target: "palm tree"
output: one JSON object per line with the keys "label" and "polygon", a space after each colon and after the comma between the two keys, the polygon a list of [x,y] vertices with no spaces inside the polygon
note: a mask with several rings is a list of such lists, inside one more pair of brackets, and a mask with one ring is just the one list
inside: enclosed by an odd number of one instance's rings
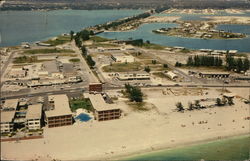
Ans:
{"label": "palm tree", "polygon": [[189,106],[188,110],[190,110],[190,111],[194,109],[194,104],[190,102],[189,101]]}
{"label": "palm tree", "polygon": [[176,105],[178,113],[179,112],[184,111],[184,110],[183,106],[181,102],[177,102]]}
{"label": "palm tree", "polygon": [[222,105],[222,100],[219,98],[217,98],[216,101],[216,105],[218,106],[222,106],[223,104]]}

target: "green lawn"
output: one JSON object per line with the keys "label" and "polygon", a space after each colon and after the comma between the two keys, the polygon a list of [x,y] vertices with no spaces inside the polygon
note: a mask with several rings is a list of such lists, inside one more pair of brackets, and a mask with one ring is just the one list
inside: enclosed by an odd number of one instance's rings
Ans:
{"label": "green lawn", "polygon": [[105,38],[98,36],[94,36],[90,37],[90,40],[93,40],[95,42],[104,42],[112,40],[110,39]]}
{"label": "green lawn", "polygon": [[74,112],[78,109],[83,108],[81,109],[85,109],[89,111],[93,111],[94,110],[92,105],[89,99],[83,98],[79,98],[81,99],[75,99],[70,101],[70,107],[73,112]]}
{"label": "green lawn", "polygon": [[51,44],[49,45],[55,46],[63,44],[71,41],[71,40],[70,36],[59,36],[55,39],[50,39],[46,41],[42,42],[44,43]]}
{"label": "green lawn", "polygon": [[22,53],[25,54],[43,54],[58,53],[74,53],[74,52],[73,50],[65,49],[59,49],[54,48],[50,49],[38,49],[26,50]]}
{"label": "green lawn", "polygon": [[18,57],[14,58],[14,59],[13,63],[16,64],[26,63],[30,63],[39,62],[37,59],[37,57],[33,56],[30,57],[26,56],[22,56]]}
{"label": "green lawn", "polygon": [[152,43],[148,44],[149,43],[143,43],[142,47],[148,49],[160,50],[164,50],[165,48],[166,47],[156,44],[150,44]]}
{"label": "green lawn", "polygon": [[70,62],[77,63],[75,62],[80,62],[80,59],[76,58],[69,59]]}
{"label": "green lawn", "polygon": [[113,63],[115,64],[105,66],[102,68],[104,72],[125,72],[134,71],[138,71],[142,69],[142,67],[141,63],[137,62],[133,62],[135,63]]}

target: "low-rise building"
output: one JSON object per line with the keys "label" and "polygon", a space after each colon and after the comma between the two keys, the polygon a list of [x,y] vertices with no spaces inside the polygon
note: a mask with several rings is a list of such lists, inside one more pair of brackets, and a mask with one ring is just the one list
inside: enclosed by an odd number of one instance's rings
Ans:
{"label": "low-rise building", "polygon": [[90,83],[89,86],[89,92],[102,92],[102,83]]}
{"label": "low-rise building", "polygon": [[201,78],[228,78],[230,75],[230,73],[226,72],[200,72],[199,75]]}
{"label": "low-rise building", "polygon": [[35,104],[33,105],[29,105],[28,108],[26,115],[26,125],[29,130],[36,130],[41,128],[41,124],[42,112],[42,104]]}
{"label": "low-rise building", "polygon": [[228,53],[231,54],[237,54],[238,50],[229,50]]}
{"label": "low-rise building", "polygon": [[15,115],[15,111],[1,111],[1,133],[8,133],[13,131],[14,119]]}
{"label": "low-rise building", "polygon": [[19,102],[18,99],[9,99],[5,100],[5,102],[2,107],[3,110],[6,111],[15,111],[17,108]]}
{"label": "low-rise building", "polygon": [[45,114],[45,119],[49,128],[56,127],[64,126],[68,125],[72,125],[73,123],[72,117],[72,113],[70,109],[69,102],[67,95],[52,95],[48,97],[49,105],[52,109],[53,110],[46,111]]}
{"label": "low-rise building", "polygon": [[139,72],[125,72],[115,73],[115,75],[118,79],[122,81],[125,80],[123,81],[130,80],[150,80],[150,74],[146,72],[142,71],[137,71]]}
{"label": "low-rise building", "polygon": [[101,121],[111,120],[115,119],[119,119],[121,116],[121,110],[115,106],[117,105],[111,104],[106,103],[102,95],[100,94],[88,94],[84,96],[88,98],[89,98],[94,109],[94,115],[96,120]]}
{"label": "low-rise building", "polygon": [[113,53],[111,56],[111,57],[115,62],[119,62],[123,63],[127,62],[128,63],[135,62],[135,58],[134,57],[130,55],[126,55],[121,53]]}
{"label": "low-rise building", "polygon": [[22,78],[26,77],[27,71],[22,68],[13,68],[8,74],[9,78]]}
{"label": "low-rise building", "polygon": [[171,79],[174,80],[178,78],[177,74],[176,74],[171,71],[167,71],[169,72],[164,72],[165,75]]}

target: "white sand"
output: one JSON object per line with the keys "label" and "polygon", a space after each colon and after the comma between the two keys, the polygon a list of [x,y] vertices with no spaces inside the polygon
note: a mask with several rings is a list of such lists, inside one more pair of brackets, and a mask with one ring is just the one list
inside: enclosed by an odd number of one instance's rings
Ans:
{"label": "white sand", "polygon": [[148,23],[163,22],[172,22],[180,19],[182,17],[178,16],[151,16],[149,17],[142,20],[140,20],[144,23]]}
{"label": "white sand", "polygon": [[250,24],[250,17],[234,16],[216,16],[212,17],[203,17],[206,18],[210,19],[209,22],[216,23],[221,23],[236,24]]}
{"label": "white sand", "polygon": [[[183,113],[173,112],[175,102],[180,101],[186,106],[186,102],[206,96],[183,96],[163,95],[161,90],[156,89],[152,90],[143,90],[148,97],[146,101],[157,105],[157,110],[153,110],[146,112],[131,112],[123,103],[121,108],[126,109],[127,115],[121,119],[117,120],[101,122],[92,121],[92,122],[77,124],[70,126],[50,129],[44,128],[45,134],[44,139],[21,141],[19,143],[11,142],[7,142],[1,143],[1,153],[3,158],[22,160],[38,159],[43,161],[52,159],[75,160],[106,159],[142,151],[174,146],[188,144],[209,139],[218,139],[218,137],[237,135],[249,133],[249,120],[244,120],[245,117],[249,116],[249,106],[236,99],[236,105],[228,107],[218,107],[210,109],[192,111],[188,111]],[[208,97],[216,97],[220,94],[213,90],[209,90]],[[207,124],[198,124],[199,121],[207,121]],[[243,91],[249,89],[241,89]],[[184,125],[187,127],[182,127]]]}

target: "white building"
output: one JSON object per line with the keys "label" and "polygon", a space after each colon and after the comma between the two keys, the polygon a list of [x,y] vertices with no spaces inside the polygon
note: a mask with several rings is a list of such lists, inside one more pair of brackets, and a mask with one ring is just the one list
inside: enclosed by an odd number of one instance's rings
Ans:
{"label": "white building", "polygon": [[29,130],[36,130],[41,128],[41,124],[42,112],[42,104],[37,104],[33,105],[29,105],[28,107],[28,110],[26,116],[26,125]]}
{"label": "white building", "polygon": [[127,72],[115,73],[115,76],[120,80],[150,80],[150,74],[146,72],[142,71],[137,71],[139,72]]}
{"label": "white building", "polygon": [[15,113],[15,111],[1,111],[1,133],[8,133],[13,131],[13,125]]}
{"label": "white building", "polygon": [[130,55],[126,55],[121,53],[115,53],[111,55],[111,57],[115,62],[119,62],[123,63],[127,62],[128,63],[135,62],[135,58],[134,57]]}
{"label": "white building", "polygon": [[168,77],[173,80],[177,79],[178,77],[176,74],[171,71],[166,72],[164,74]]}

